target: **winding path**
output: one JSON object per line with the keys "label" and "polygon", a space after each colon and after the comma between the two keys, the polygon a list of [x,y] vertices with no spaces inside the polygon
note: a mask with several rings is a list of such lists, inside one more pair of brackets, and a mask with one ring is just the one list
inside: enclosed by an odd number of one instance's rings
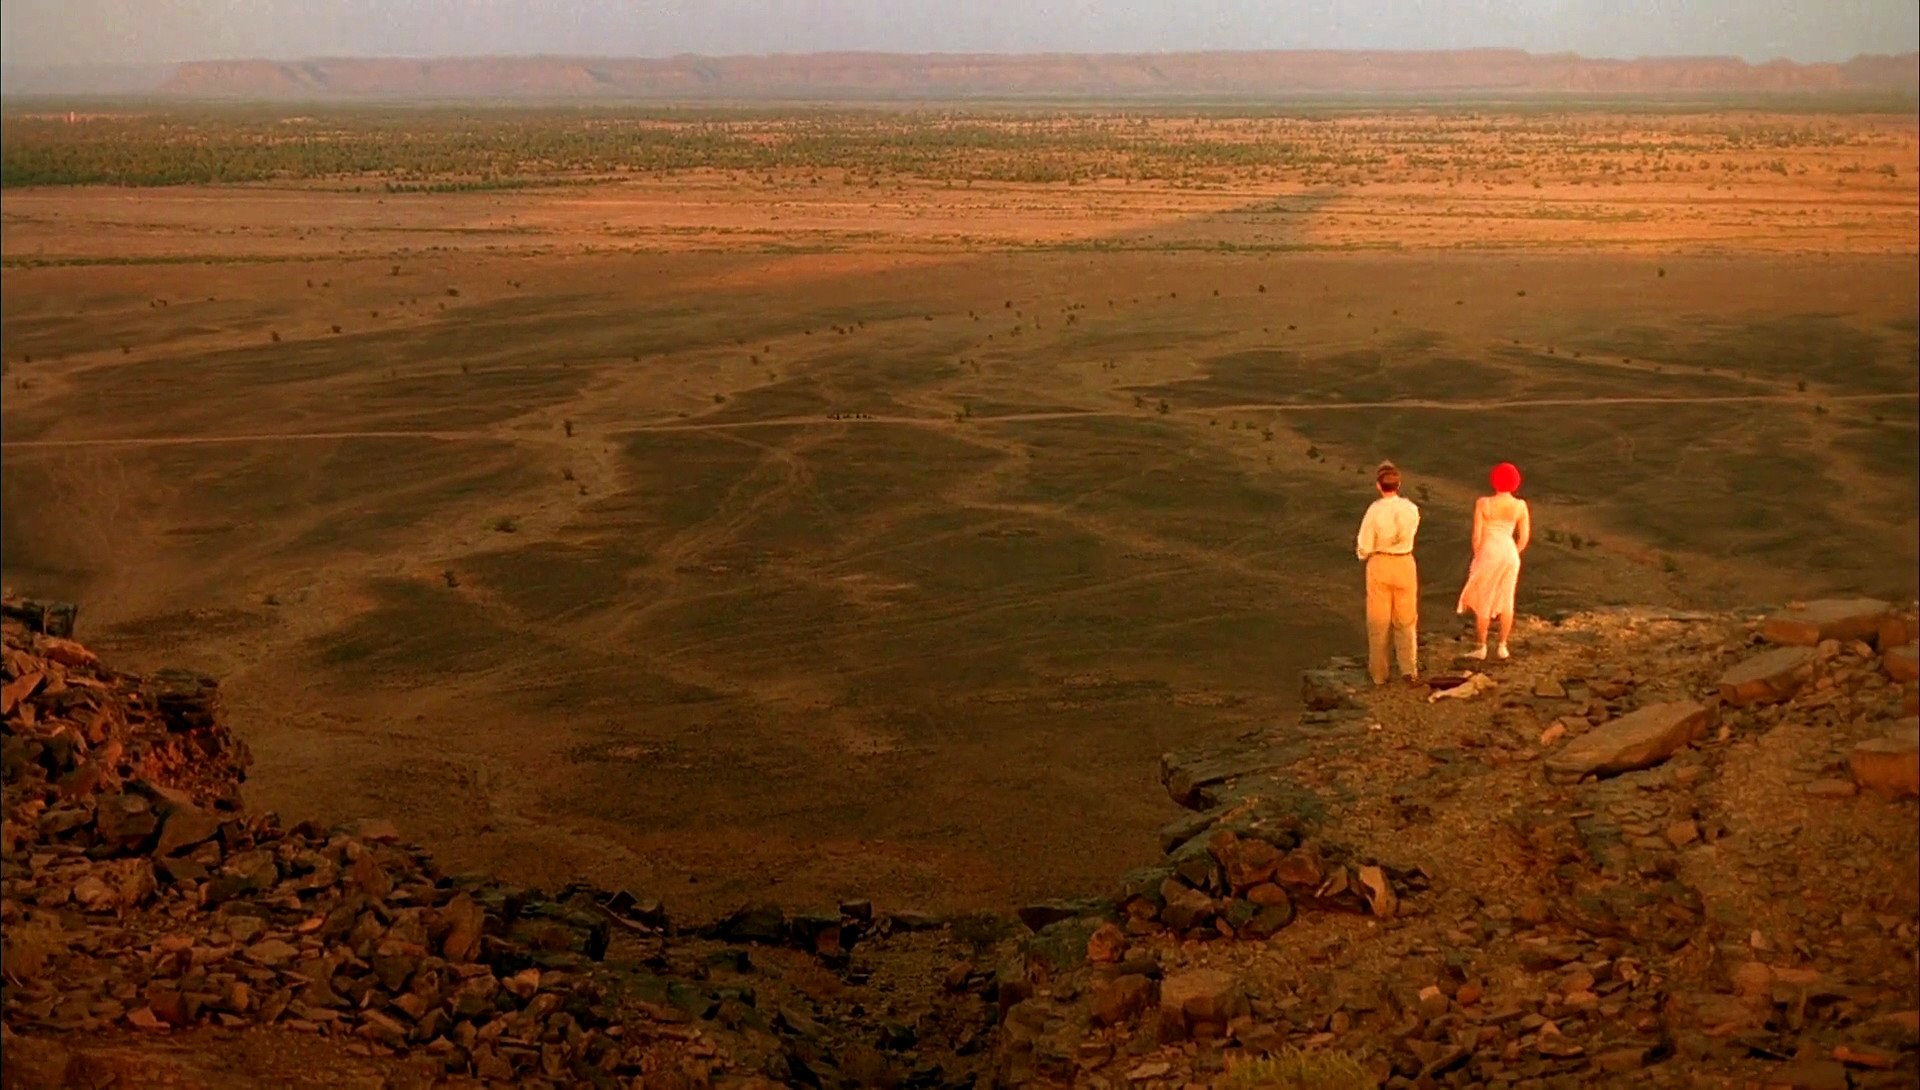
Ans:
{"label": "winding path", "polygon": [[[1167,415],[1185,416],[1249,412],[1286,413],[1370,410],[1411,410],[1480,412],[1530,408],[1791,403],[1804,404],[1910,402],[1920,397],[1918,392],[1835,395],[1775,394],[1512,399],[1508,400],[1440,401],[1418,399],[1311,403],[1295,402],[1241,403],[1171,409]],[[151,447],[280,442],[403,439],[440,441],[513,440],[520,429],[508,428],[497,430],[369,430],[191,436],[0,440],[0,449],[40,449],[106,447]],[[694,432],[793,427],[827,424],[956,427],[952,417],[880,415],[842,416],[805,415],[734,421],[665,421],[612,429],[602,434],[619,435],[655,432]],[[973,426],[1086,419],[1151,417],[1159,414],[1143,409],[1090,409],[1045,411],[969,417],[964,423]]]}

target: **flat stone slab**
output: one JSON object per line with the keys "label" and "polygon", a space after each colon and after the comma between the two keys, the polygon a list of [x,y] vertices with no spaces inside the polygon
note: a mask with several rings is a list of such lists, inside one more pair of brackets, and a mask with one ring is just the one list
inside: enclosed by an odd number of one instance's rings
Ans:
{"label": "flat stone slab", "polygon": [[1772,643],[1790,646],[1814,646],[1826,639],[1847,640],[1877,640],[1881,623],[1892,611],[1890,603],[1875,599],[1817,599],[1781,611],[1764,620],[1761,630],[1763,637]]}
{"label": "flat stone slab", "polygon": [[1738,707],[1769,703],[1778,703],[1790,699],[1812,679],[1816,657],[1813,647],[1789,646],[1764,651],[1729,668],[1720,678],[1718,684],[1721,697],[1727,704]]}
{"label": "flat stone slab", "polygon": [[1242,750],[1178,755],[1169,753],[1162,757],[1161,779],[1172,801],[1184,807],[1202,809],[1212,806],[1213,802],[1203,800],[1203,789],[1213,785],[1230,782],[1240,778],[1281,769],[1303,756],[1306,748],[1296,745],[1258,746]]}
{"label": "flat stone slab", "polygon": [[1328,711],[1359,706],[1352,696],[1352,691],[1370,686],[1370,680],[1364,669],[1331,667],[1303,671],[1301,675],[1303,705],[1310,711]]}
{"label": "flat stone slab", "polygon": [[1701,736],[1716,721],[1715,711],[1691,700],[1650,704],[1602,725],[1568,743],[1544,761],[1549,774],[1559,779],[1578,779],[1587,775],[1606,776],[1656,766]]}
{"label": "flat stone slab", "polygon": [[1883,652],[1883,666],[1890,677],[1897,682],[1905,683],[1920,680],[1920,642],[1909,642],[1901,646],[1891,647]]}
{"label": "flat stone slab", "polygon": [[1907,718],[1896,722],[1886,734],[1857,744],[1849,753],[1849,768],[1855,782],[1863,789],[1894,796],[1920,795],[1920,718]]}

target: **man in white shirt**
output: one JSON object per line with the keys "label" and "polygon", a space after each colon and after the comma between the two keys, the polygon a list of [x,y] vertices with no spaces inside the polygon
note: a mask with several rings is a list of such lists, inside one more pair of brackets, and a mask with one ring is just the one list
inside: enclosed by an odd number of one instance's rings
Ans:
{"label": "man in white shirt", "polygon": [[1413,552],[1420,516],[1417,506],[1400,495],[1401,473],[1391,462],[1383,462],[1376,471],[1376,485],[1381,496],[1368,507],[1357,537],[1357,556],[1366,563],[1366,613],[1369,647],[1369,672],[1376,687],[1389,681],[1389,649],[1395,653],[1401,672],[1409,684],[1417,684],[1416,641],[1418,582]]}

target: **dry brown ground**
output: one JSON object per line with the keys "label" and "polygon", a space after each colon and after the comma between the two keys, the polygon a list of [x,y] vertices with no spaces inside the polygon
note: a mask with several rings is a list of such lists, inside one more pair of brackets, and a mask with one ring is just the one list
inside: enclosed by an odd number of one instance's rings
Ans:
{"label": "dry brown ground", "polygon": [[[21,590],[80,599],[84,637],[135,668],[182,660],[224,677],[235,722],[257,751],[254,804],[320,820],[385,813],[447,862],[552,884],[574,877],[657,892],[684,913],[760,895],[811,905],[845,893],[952,908],[1092,887],[1148,856],[1170,808],[1151,783],[1158,752],[1267,724],[1292,705],[1295,673],[1353,637],[1355,574],[1346,542],[1367,496],[1364,466],[1391,454],[1423,489],[1428,617],[1444,627],[1464,561],[1464,518],[1486,464],[1510,457],[1527,468],[1544,542],[1530,557],[1525,610],[1617,602],[1733,604],[1852,589],[1911,595],[1916,577],[1914,120],[1829,117],[1814,146],[1714,150],[1736,168],[1622,176],[1641,150],[1570,161],[1563,148],[1480,176],[1412,162],[1300,179],[1041,186],[746,179],[710,174],[508,194],[378,195],[318,187],[8,191],[4,212],[5,580]],[[1592,132],[1631,143],[1700,141],[1695,119],[1592,118]],[[1357,120],[1325,131],[1334,145],[1385,139]]]}

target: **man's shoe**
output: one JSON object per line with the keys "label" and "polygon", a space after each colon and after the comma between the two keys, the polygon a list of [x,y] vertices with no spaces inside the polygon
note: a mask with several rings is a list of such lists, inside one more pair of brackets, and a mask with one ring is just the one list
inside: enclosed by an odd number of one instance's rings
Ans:
{"label": "man's shoe", "polygon": [[1417,675],[1409,674],[1404,679],[1406,684],[1410,687],[1420,687],[1424,684]]}

